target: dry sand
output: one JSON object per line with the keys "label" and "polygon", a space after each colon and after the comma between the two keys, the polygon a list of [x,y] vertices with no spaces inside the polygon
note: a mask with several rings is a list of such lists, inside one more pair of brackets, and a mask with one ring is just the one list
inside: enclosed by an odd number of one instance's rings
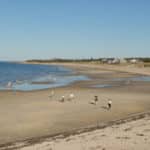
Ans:
{"label": "dry sand", "polygon": [[[98,68],[94,65],[89,66],[75,65],[67,65],[76,70],[75,74],[85,74],[91,78],[91,80],[87,81],[78,82],[68,86],[60,88],[53,89],[56,92],[52,98],[49,97],[52,89],[27,92],[23,92],[1,91],[0,94],[0,149],[7,148],[5,147],[12,144],[17,141],[21,141],[29,139],[32,141],[42,138],[42,139],[59,134],[59,133],[75,131],[79,129],[84,129],[85,127],[96,126],[103,123],[113,120],[121,119],[130,115],[150,110],[150,83],[141,81],[142,82],[133,82],[129,83],[114,81],[116,82],[109,81],[109,79],[117,77],[125,77],[134,76],[134,74],[118,71],[102,69]],[[110,88],[91,88],[94,84],[111,83],[118,86]],[[58,102],[63,94],[66,100],[70,93],[74,93],[75,97],[74,101],[67,101],[67,99],[64,103]],[[112,109],[107,111],[107,107],[106,109],[108,98],[112,98]],[[96,94],[99,98],[97,105],[93,105],[89,103],[93,99]],[[112,139],[107,136],[102,137],[105,142]],[[79,148],[87,144],[83,142],[83,144],[77,144]],[[105,130],[110,130],[107,135],[111,134],[111,127]],[[77,140],[75,136],[75,145]],[[56,141],[53,141],[54,145],[56,144]],[[65,145],[64,141],[61,143]],[[102,130],[97,132],[103,132]],[[115,136],[111,137],[115,139]],[[91,135],[89,139],[93,136]],[[121,138],[118,140],[122,140]]]}
{"label": "dry sand", "polygon": [[[150,75],[150,67],[142,67],[137,65],[139,64],[126,64],[122,65],[118,64],[114,65],[106,64],[100,64],[84,63],[54,63],[52,64],[59,65],[63,65],[69,67],[77,69],[75,68],[77,68],[82,70],[84,68],[90,68],[95,70],[99,69],[100,70],[107,71],[105,70],[110,71],[116,71],[132,73],[137,74]],[[82,66],[82,69],[81,68]]]}
{"label": "dry sand", "polygon": [[125,124],[115,124],[106,128],[102,129],[96,129],[96,130],[83,133],[76,135],[72,135],[65,138],[47,139],[45,141],[38,144],[34,144],[31,146],[27,146],[19,149],[24,150],[149,150],[150,144],[150,116],[147,116],[142,119],[134,121],[123,123]]}

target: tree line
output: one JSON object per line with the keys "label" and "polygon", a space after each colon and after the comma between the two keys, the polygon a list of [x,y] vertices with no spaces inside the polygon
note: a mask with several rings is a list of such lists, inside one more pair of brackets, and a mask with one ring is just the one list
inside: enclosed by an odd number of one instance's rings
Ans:
{"label": "tree line", "polygon": [[[100,62],[104,59],[114,59],[113,57],[111,58],[94,58],[80,59],[66,59],[62,58],[48,59],[35,59],[25,61],[27,62],[32,63],[36,62],[34,63],[47,63],[58,62],[62,63],[60,62]],[[150,63],[150,57],[130,57],[128,58],[123,58],[128,61],[129,61],[133,59],[136,59],[145,63]]]}

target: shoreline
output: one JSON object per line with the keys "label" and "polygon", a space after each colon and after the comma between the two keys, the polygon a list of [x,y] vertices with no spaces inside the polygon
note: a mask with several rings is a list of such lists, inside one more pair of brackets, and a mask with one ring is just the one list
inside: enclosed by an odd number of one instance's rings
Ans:
{"label": "shoreline", "polygon": [[77,68],[80,66],[80,67],[82,66],[83,67],[92,68],[105,70],[108,71],[106,70],[111,71],[113,71],[130,73],[135,75],[138,74],[136,75],[141,75],[150,76],[150,66],[149,68],[139,67],[132,64],[127,65],[123,66],[121,65],[117,65],[101,64],[94,64],[88,63],[90,64],[80,63],[82,64],[76,63],[77,64],[73,63],[52,63],[50,64],[58,65],[62,65],[66,67]]}
{"label": "shoreline", "polygon": [[33,64],[37,65],[35,64],[44,65],[58,65],[71,68],[76,69],[78,70],[80,67],[85,68],[83,67],[92,68],[105,70],[112,71],[116,71],[125,72],[137,75],[141,75],[150,76],[150,67],[144,68],[146,67],[139,67],[135,65],[137,64],[128,64],[124,65],[116,64],[113,65],[109,64],[91,63],[79,63],[77,62],[73,63],[75,62],[72,63],[68,62],[64,63],[66,62],[58,63],[57,62],[45,63],[29,62],[21,62],[19,63],[26,64]]}

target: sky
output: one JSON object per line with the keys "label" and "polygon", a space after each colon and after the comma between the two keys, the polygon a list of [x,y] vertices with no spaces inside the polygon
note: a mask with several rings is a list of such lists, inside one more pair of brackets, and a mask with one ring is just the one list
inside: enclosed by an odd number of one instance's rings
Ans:
{"label": "sky", "polygon": [[15,60],[38,59],[67,58],[72,58],[77,59],[84,58],[117,57],[150,57],[150,0],[0,0],[0,60]]}

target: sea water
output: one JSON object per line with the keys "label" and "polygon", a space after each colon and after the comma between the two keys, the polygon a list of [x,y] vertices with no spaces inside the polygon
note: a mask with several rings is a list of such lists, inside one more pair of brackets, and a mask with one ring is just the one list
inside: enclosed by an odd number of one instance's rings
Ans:
{"label": "sea water", "polygon": [[9,62],[0,62],[0,90],[19,90],[26,91],[44,89],[48,88],[64,86],[76,81],[86,80],[89,79],[85,76],[79,75],[75,75],[73,70],[60,66],[56,65],[52,65],[26,64],[17,63]]}

